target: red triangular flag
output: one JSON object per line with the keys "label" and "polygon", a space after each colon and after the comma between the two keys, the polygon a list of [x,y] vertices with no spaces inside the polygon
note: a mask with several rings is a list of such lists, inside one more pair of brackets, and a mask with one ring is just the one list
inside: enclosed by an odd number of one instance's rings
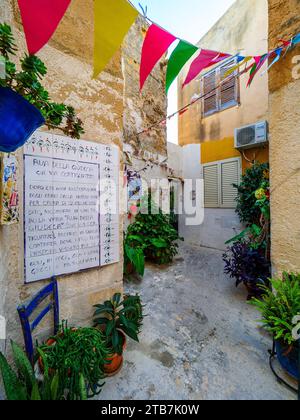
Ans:
{"label": "red triangular flag", "polygon": [[179,116],[181,116],[185,114],[188,110],[188,108],[187,108],[183,110],[182,109],[179,113]]}
{"label": "red triangular flag", "polygon": [[140,89],[142,90],[144,84],[154,67],[160,59],[170,46],[177,38],[172,35],[154,24],[152,24],[148,30],[143,46],[142,53],[140,72]]}
{"label": "red triangular flag", "polygon": [[31,54],[35,54],[47,43],[54,33],[57,28],[67,9],[71,2],[71,0],[18,0],[20,10],[25,34],[29,53]]}
{"label": "red triangular flag", "polygon": [[230,55],[214,51],[202,49],[200,53],[192,63],[189,70],[188,74],[183,85],[183,87],[185,86],[195,79],[204,69],[209,67],[219,62],[224,60],[226,58],[230,57]]}

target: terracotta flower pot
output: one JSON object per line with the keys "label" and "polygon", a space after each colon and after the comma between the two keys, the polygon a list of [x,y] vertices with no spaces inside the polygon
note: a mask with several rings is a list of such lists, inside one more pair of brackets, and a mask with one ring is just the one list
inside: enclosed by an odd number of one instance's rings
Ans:
{"label": "terracotta flower pot", "polygon": [[128,275],[132,275],[134,272],[134,267],[132,263],[130,261],[128,264],[127,262],[126,269],[126,274]]}
{"label": "terracotta flower pot", "polygon": [[[56,345],[56,339],[54,338],[49,338],[45,343],[46,346],[50,347]],[[41,355],[38,359],[38,363],[39,367],[41,373],[44,374],[44,365]],[[49,369],[49,375],[54,375],[55,373],[56,372],[52,369]],[[73,328],[72,330],[73,332],[77,331],[77,328]],[[62,337],[65,335],[62,333],[58,335],[60,336],[58,337]],[[71,374],[71,372],[69,372],[69,377]]]}
{"label": "terracotta flower pot", "polygon": [[[44,365],[41,355],[38,359],[38,363],[39,369],[42,374],[44,374]],[[45,344],[49,347],[54,345],[56,344],[56,340],[54,339],[48,339]],[[49,369],[49,375],[51,375],[55,374],[55,373],[53,369]]]}
{"label": "terracotta flower pot", "polygon": [[125,334],[121,331],[118,331],[120,336],[122,337],[123,343],[122,350],[122,355],[117,354],[117,353],[113,354],[106,359],[108,363],[104,365],[104,369],[105,375],[109,377],[114,376],[119,373],[119,372],[122,368],[123,364],[123,354],[126,348],[126,344],[127,342]]}

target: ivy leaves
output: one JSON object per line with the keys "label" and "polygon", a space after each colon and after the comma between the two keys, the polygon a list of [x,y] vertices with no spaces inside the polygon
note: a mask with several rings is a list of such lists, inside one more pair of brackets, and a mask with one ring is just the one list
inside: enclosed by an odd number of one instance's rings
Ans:
{"label": "ivy leaves", "polygon": [[15,55],[15,54],[17,50],[12,31],[10,26],[4,23],[0,25],[0,54],[7,59],[9,58],[9,55]]}

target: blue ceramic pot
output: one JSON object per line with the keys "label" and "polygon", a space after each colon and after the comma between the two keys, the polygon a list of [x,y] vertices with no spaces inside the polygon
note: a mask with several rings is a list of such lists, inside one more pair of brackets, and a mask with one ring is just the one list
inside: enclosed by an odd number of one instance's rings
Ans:
{"label": "blue ceramic pot", "polygon": [[298,345],[294,345],[291,350],[288,345],[287,345],[280,341],[275,341],[276,347],[277,357],[280,364],[285,371],[291,376],[298,381],[299,377],[299,350]]}
{"label": "blue ceramic pot", "polygon": [[22,147],[25,143],[37,129],[45,123],[45,120],[40,111],[20,95],[9,88],[0,88],[0,151],[3,152],[10,153],[15,151],[20,147]]}

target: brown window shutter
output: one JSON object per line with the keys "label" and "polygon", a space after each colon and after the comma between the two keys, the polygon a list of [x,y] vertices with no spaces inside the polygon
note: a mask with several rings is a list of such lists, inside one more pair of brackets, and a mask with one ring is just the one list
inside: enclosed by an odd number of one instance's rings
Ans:
{"label": "brown window shutter", "polygon": [[[237,71],[236,71],[229,76],[228,76],[226,81],[221,85],[220,92],[220,108],[223,109],[233,105],[238,102],[238,82]],[[225,66],[220,67],[220,75],[222,81],[226,73],[230,67],[235,65],[237,61],[233,60],[232,62],[227,62]]]}
{"label": "brown window shutter", "polygon": [[218,110],[217,97],[217,93],[216,89],[217,85],[217,76],[216,71],[213,71],[203,77],[203,93],[205,96],[203,100],[203,112],[204,116],[215,112]]}

